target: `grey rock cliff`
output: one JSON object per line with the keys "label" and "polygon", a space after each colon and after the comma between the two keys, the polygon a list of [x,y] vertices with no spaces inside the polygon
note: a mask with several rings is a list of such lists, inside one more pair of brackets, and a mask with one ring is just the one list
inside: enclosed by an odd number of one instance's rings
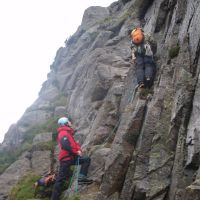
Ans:
{"label": "grey rock cliff", "polygon": [[[89,8],[85,11],[82,22],[77,31],[65,42],[66,46],[58,50],[47,79],[44,83],[37,100],[25,112],[18,122],[10,127],[0,148],[5,150],[23,144],[25,136],[29,134],[33,127],[47,123],[50,118],[58,118],[65,114],[70,115],[78,131],[78,139],[86,153],[91,155],[92,161],[89,174],[93,177],[96,182],[81,193],[82,199],[113,200],[194,200],[200,199],[200,122],[199,97],[200,89],[199,84],[200,28],[199,24],[200,18],[200,0],[120,0],[111,4],[108,8],[94,7]],[[141,24],[145,31],[153,35],[157,42],[157,52],[156,56],[157,72],[154,84],[150,92],[152,98],[140,99],[135,89],[136,85],[135,66],[130,63],[130,39],[129,34],[133,27]],[[26,163],[19,173],[14,174],[13,182],[8,186],[0,187],[1,196],[7,196],[12,186],[16,183],[17,177],[25,173],[28,169],[35,170],[35,165],[50,156],[50,152],[44,150],[42,156],[36,149],[32,152],[32,156]],[[12,164],[0,177],[1,186],[5,176],[9,176],[9,170],[13,168],[17,169],[24,157],[20,157],[18,161]],[[44,132],[33,140],[37,142],[44,139]],[[46,167],[49,168],[50,160]],[[43,169],[38,174],[42,174]]]}

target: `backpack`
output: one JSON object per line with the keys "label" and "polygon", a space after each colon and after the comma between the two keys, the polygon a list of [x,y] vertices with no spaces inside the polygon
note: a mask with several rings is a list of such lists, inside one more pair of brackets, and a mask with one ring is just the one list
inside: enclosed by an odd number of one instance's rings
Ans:
{"label": "backpack", "polygon": [[132,42],[137,45],[142,43],[144,40],[144,33],[142,29],[141,28],[138,28],[134,29],[131,33]]}
{"label": "backpack", "polygon": [[50,184],[54,184],[54,183],[56,179],[56,178],[55,174],[49,174],[45,176],[40,178],[40,180],[39,178],[35,184],[35,186],[49,186]]}
{"label": "backpack", "polygon": [[48,174],[44,176],[37,180],[34,184],[35,191],[34,192],[34,197],[39,198],[44,198],[49,197],[50,199],[52,192],[54,183],[55,183],[56,178],[55,174]]}

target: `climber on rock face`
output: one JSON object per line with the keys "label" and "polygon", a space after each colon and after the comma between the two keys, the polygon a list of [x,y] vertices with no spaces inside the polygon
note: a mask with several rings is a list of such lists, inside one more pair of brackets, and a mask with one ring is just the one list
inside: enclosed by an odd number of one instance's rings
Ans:
{"label": "climber on rock face", "polygon": [[69,171],[70,173],[70,167],[73,165],[81,165],[80,173],[78,179],[79,184],[83,183],[88,184],[92,183],[92,180],[87,178],[88,169],[90,164],[90,158],[81,154],[83,154],[80,146],[75,140],[73,136],[75,132],[69,119],[65,117],[63,117],[58,120],[59,129],[58,127],[58,135],[57,139],[59,146],[60,150],[59,153],[58,158],[60,162],[60,166],[59,170],[53,190],[52,196],[52,200],[59,200],[60,198],[62,188],[63,184],[66,179],[66,178],[70,176]]}
{"label": "climber on rock face", "polygon": [[156,71],[156,66],[153,57],[156,51],[156,44],[153,40],[151,36],[149,35],[144,34],[144,32],[142,28],[139,27],[134,29],[131,33],[131,47],[132,59],[132,63],[136,64],[136,72],[137,76],[138,88],[149,88],[152,86]]}

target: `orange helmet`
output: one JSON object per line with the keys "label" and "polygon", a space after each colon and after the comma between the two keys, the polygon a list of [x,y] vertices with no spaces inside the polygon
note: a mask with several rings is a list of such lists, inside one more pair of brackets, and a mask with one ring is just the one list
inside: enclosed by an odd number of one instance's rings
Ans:
{"label": "orange helmet", "polygon": [[144,38],[144,33],[142,29],[143,28],[138,28],[134,29],[131,33],[131,36],[133,43],[137,44],[141,44],[139,43],[143,42]]}

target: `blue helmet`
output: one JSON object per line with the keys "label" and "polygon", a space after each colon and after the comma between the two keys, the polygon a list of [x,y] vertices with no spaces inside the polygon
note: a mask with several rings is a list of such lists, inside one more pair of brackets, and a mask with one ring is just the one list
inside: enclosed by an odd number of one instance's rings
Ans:
{"label": "blue helmet", "polygon": [[67,125],[69,121],[67,117],[61,117],[58,121],[58,125],[63,126]]}

